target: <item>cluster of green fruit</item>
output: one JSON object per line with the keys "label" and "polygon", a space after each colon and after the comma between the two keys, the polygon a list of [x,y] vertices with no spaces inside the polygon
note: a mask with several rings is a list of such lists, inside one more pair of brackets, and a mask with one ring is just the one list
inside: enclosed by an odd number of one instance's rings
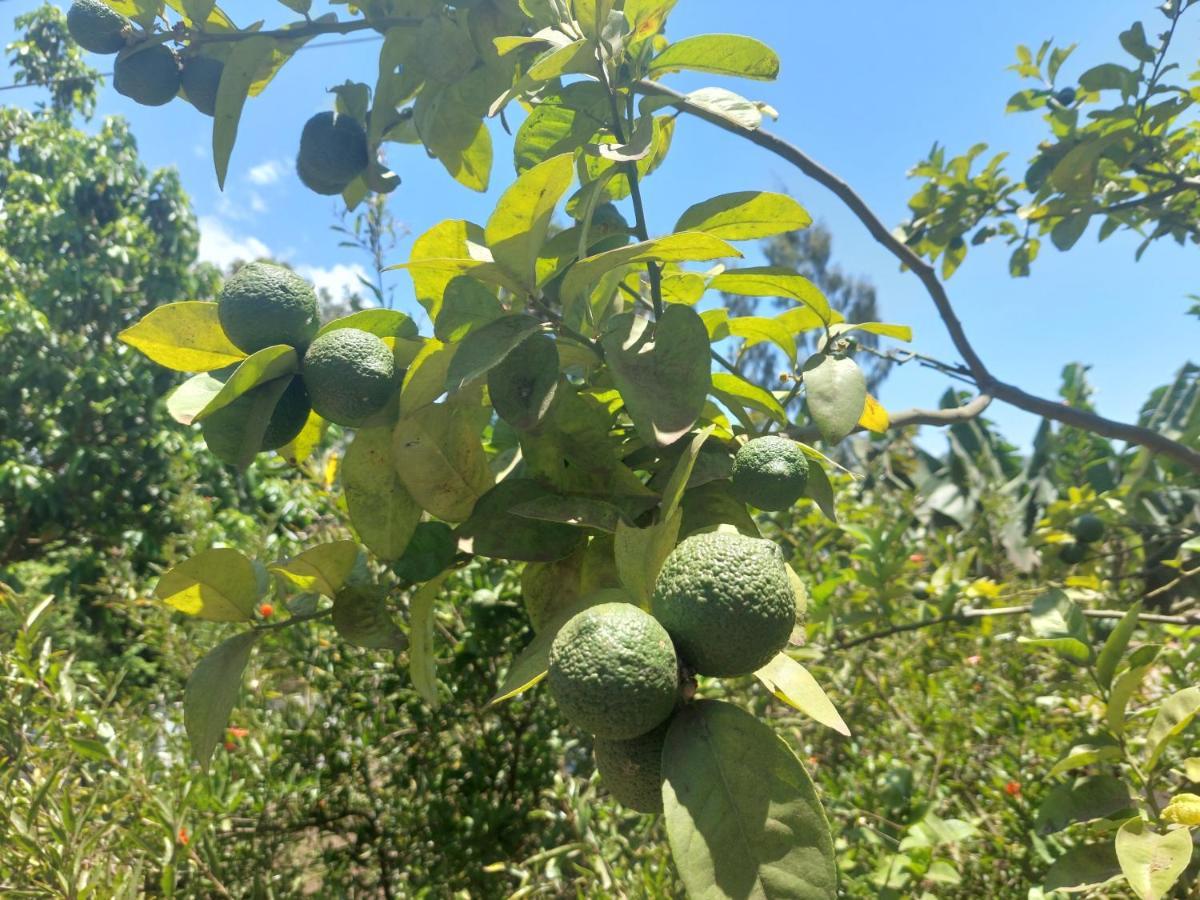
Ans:
{"label": "cluster of green fruit", "polygon": [[164,43],[152,41],[128,19],[99,0],[76,0],[68,10],[67,25],[72,38],[84,49],[101,54],[118,54],[113,68],[114,87],[118,92],[142,105],[161,106],[175,98],[182,90],[187,100],[201,112],[210,116],[215,112],[217,93],[224,67],[221,61],[212,57],[190,53],[182,55]]}
{"label": "cluster of green fruit", "polygon": [[[213,117],[224,66],[223,60],[187,48],[182,53],[150,36],[101,0],[76,0],[68,11],[67,22],[70,35],[83,49],[102,54],[118,54],[114,66],[114,86],[118,92],[142,105],[163,106],[181,93],[201,113]],[[369,159],[368,139],[363,125],[351,116],[325,112],[310,117],[302,131],[296,166],[301,182],[321,195],[337,195],[367,170]]]}
{"label": "cluster of green fruit", "polygon": [[[594,735],[594,760],[608,790],[623,805],[643,813],[662,811],[662,750],[673,715],[694,691],[693,676],[735,677],[750,674],[763,667],[789,643],[800,609],[781,550],[773,542],[724,530],[688,536],[669,554],[656,580],[648,611],[628,602],[608,602],[586,608],[569,619],[556,634],[549,651],[547,684],[561,712],[570,723]],[[735,472],[735,484],[763,486],[778,478],[778,455],[754,446]],[[782,492],[794,492],[798,478],[794,473],[777,485]]]}
{"label": "cluster of green fruit", "polygon": [[1089,513],[1079,516],[1073,523],[1071,529],[1074,540],[1063,545],[1059,552],[1060,559],[1071,566],[1083,561],[1086,555],[1088,545],[1098,542],[1103,538],[1105,529],[1103,521],[1095,515]]}
{"label": "cluster of green fruit", "polygon": [[[263,262],[248,263],[227,280],[218,298],[218,316],[222,328],[232,344],[249,355],[278,344],[290,346],[303,356],[299,376],[292,376],[268,418],[258,450],[276,450],[297,438],[312,410],[328,421],[347,426],[358,425],[384,407],[395,392],[398,381],[393,352],[380,337],[355,327],[320,328],[317,296],[311,284],[287,268]],[[203,433],[211,451],[230,463],[240,459],[248,417],[260,414],[260,402],[273,388],[271,382],[255,387],[204,420]]]}

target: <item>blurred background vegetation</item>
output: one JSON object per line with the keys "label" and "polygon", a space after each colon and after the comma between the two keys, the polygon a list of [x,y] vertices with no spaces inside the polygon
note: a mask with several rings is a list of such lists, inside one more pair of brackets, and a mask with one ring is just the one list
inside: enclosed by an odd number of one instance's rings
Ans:
{"label": "blurred background vegetation", "polygon": [[[0,894],[9,897],[209,897],[680,896],[660,822],[618,808],[594,777],[587,738],[563,726],[543,690],[497,708],[485,707],[511,658],[530,638],[516,569],[477,562],[458,571],[438,608],[437,667],[450,702],[433,711],[413,692],[403,656],[348,647],[324,624],[279,630],[263,643],[211,775],[202,776],[187,756],[179,703],[187,673],[216,638],[215,627],[182,621],[148,598],[156,575],[197,548],[231,544],[263,559],[284,557],[319,539],[346,536],[330,487],[340,446],[336,433],[304,469],[263,458],[242,475],[216,464],[196,434],[171,423],[160,400],[176,378],[116,343],[115,334],[161,301],[211,296],[222,274],[196,262],[197,230],[187,199],[171,171],[146,171],[121,120],[90,121],[96,76],[65,41],[60,14],[46,8],[23,18],[24,39],[7,50],[27,80],[59,79],[40,109],[0,108],[0,335],[7,363],[0,371]],[[979,418],[918,446],[910,433],[858,440],[845,460],[858,473],[837,478],[839,525],[805,502],[758,525],[789,552],[811,593],[806,645],[798,650],[854,731],[845,739],[796,714],[752,683],[727,687],[769,719],[815,774],[834,826],[846,897],[1037,897],[1049,864],[1080,839],[1072,829],[1050,833],[1037,812],[1058,780],[1045,775],[1096,712],[1081,671],[1015,640],[1026,627],[1020,616],[961,621],[949,613],[967,604],[1024,605],[1048,584],[1068,585],[1099,608],[1121,611],[1140,596],[1156,610],[1178,612],[1196,604],[1200,485],[1171,466],[1095,437],[1044,426],[1025,455]],[[1163,652],[1135,707],[1198,681],[1197,628],[1166,624],[1153,629]],[[816,231],[767,249],[809,267],[843,305],[874,310],[874,290],[831,266],[829,233]],[[1196,367],[1188,366],[1147,401],[1141,423],[1194,440],[1200,423]],[[1091,511],[1107,523],[1106,538],[1076,564],[1059,559],[1072,520]],[[1089,405],[1085,368],[1063,369],[1062,402]],[[1089,619],[1100,640],[1113,620]],[[744,364],[770,371],[761,353]]]}

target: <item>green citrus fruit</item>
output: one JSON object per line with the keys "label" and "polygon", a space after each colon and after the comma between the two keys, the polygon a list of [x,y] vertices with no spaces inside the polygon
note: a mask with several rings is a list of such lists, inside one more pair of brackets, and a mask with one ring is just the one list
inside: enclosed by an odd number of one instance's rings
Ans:
{"label": "green citrus fruit", "polygon": [[786,645],[796,622],[796,600],[781,551],[773,542],[734,533],[714,532],[689,536],[670,553],[657,578],[650,609],[674,639],[681,658],[701,675],[734,676],[752,673],[767,663]]}
{"label": "green citrus fruit", "polygon": [[1098,517],[1092,514],[1085,514],[1078,517],[1073,524],[1072,531],[1077,541],[1082,544],[1089,544],[1097,542],[1103,538],[1105,530],[1104,522]]}
{"label": "green citrus fruit", "polygon": [[92,52],[103,54],[117,53],[126,46],[126,37],[130,29],[130,23],[128,19],[98,0],[75,0],[67,14],[67,26],[72,39],[83,48]]}
{"label": "green citrus fruit", "polygon": [[367,137],[362,125],[352,117],[331,112],[322,112],[310,118],[303,128],[297,160],[297,172],[302,182],[313,191],[327,195],[339,194],[356,178],[365,171],[369,161]]}
{"label": "green citrus fruit", "polygon": [[1078,564],[1083,561],[1086,555],[1086,547],[1082,544],[1077,542],[1073,542],[1062,545],[1059,554],[1060,559],[1065,563],[1072,565]]}
{"label": "green citrus fruit", "polygon": [[805,494],[810,464],[798,443],[782,436],[767,436],[751,440],[739,449],[733,462],[732,479],[734,495],[743,502],[765,511],[777,511],[789,508]]}
{"label": "green citrus fruit", "polygon": [[226,281],[218,298],[218,315],[222,327],[232,343],[245,352],[253,353],[266,347],[279,344],[303,347],[313,339],[319,324],[317,298],[312,285],[289,269],[269,263],[253,262],[242,267]]}
{"label": "green citrus fruit", "polygon": [[202,56],[186,56],[183,60],[181,74],[181,84],[187,99],[197,110],[206,115],[214,116],[218,90],[225,63],[213,58]]}
{"label": "green citrus fruit", "polygon": [[604,786],[625,807],[642,813],[659,813],[663,811],[662,790],[662,753],[670,718],[650,732],[627,740],[596,739],[594,745],[594,758]]}
{"label": "green citrus fruit", "polygon": [[[248,421],[250,416],[260,412],[258,402],[269,385],[262,385],[247,392],[203,421],[202,432],[210,451],[227,463],[235,465],[243,462],[247,434],[256,424]],[[310,411],[309,399],[302,380],[294,375],[273,409],[256,452],[275,450],[291,442],[303,429]]]}
{"label": "green citrus fruit", "polygon": [[178,55],[168,46],[159,44],[140,49],[118,58],[114,66],[113,85],[118,92],[140,104],[150,106],[160,106],[169,102],[178,94],[180,87],[180,68]]}
{"label": "green citrus fruit", "polygon": [[316,412],[329,421],[343,425],[355,425],[382,409],[395,392],[393,351],[377,336],[356,328],[341,328],[329,331],[314,340],[305,354],[302,373]]}
{"label": "green citrus fruit", "polygon": [[574,725],[605,739],[630,739],[654,729],[669,716],[676,702],[678,675],[676,654],[669,635],[653,617],[630,603],[609,602],[586,609],[567,621],[555,637],[549,653],[547,684],[565,718]]}

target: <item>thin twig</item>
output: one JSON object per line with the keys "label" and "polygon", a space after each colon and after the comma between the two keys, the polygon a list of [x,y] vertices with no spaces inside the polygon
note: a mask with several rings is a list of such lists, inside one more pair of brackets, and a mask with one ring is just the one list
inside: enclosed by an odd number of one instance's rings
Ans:
{"label": "thin twig", "polygon": [[948,296],[933,267],[893,233],[848,184],[790,143],[768,131],[744,126],[690,100],[687,96],[651,80],[641,80],[636,85],[636,90],[647,95],[665,97],[679,110],[746,139],[786,160],[836,195],[868,230],[872,237],[918,277],[926,289],[955,346],[982,392],[1034,414],[1105,437],[1138,445],[1168,457],[1196,472],[1200,472],[1200,453],[1149,428],[1114,421],[1085,410],[1033,395],[1013,385],[1001,381],[990,372],[969,340]]}
{"label": "thin twig", "polygon": [[225,43],[264,37],[284,40],[303,39],[329,34],[347,34],[365,30],[376,30],[382,32],[394,27],[418,27],[425,21],[420,17],[398,16],[348,21],[326,22],[314,20],[288,28],[253,31],[204,32],[190,31],[187,38],[190,44]]}

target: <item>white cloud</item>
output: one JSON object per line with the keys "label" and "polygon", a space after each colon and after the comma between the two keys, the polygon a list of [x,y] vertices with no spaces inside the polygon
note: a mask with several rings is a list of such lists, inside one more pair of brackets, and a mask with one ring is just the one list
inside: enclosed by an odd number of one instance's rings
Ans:
{"label": "white cloud", "polygon": [[200,216],[199,221],[200,234],[199,249],[199,258],[225,269],[238,260],[246,261],[270,256],[270,249],[256,237],[233,234],[221,220],[212,216]]}
{"label": "white cloud", "polygon": [[334,300],[340,300],[353,293],[369,293],[359,280],[360,277],[369,279],[363,266],[356,264],[339,264],[326,268],[303,265],[296,267],[297,274],[313,282],[318,291],[326,289]]}
{"label": "white cloud", "polygon": [[251,168],[247,175],[249,181],[256,185],[265,186],[275,183],[283,177],[287,170],[286,166],[281,160],[267,160]]}
{"label": "white cloud", "polygon": [[265,213],[268,209],[268,205],[262,196],[255,190],[250,193],[249,203],[251,211],[256,214]]}

